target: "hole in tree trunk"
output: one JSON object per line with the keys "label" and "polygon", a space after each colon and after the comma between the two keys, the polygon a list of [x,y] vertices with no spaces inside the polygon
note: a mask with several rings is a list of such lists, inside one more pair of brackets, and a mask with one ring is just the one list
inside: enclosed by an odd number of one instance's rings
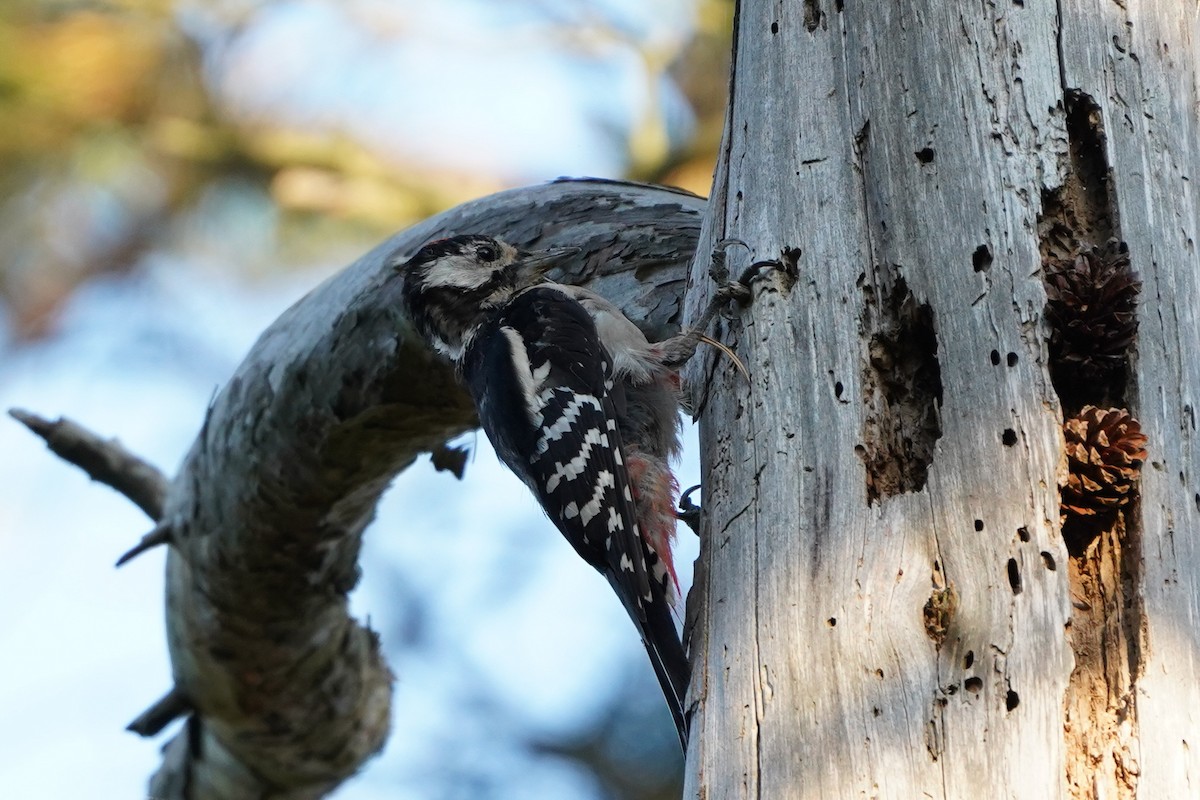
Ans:
{"label": "hole in tree trunk", "polygon": [[924,487],[935,444],[941,435],[939,412],[942,401],[942,386],[933,313],[928,305],[917,301],[895,266],[878,269],[874,275],[875,285],[865,286],[864,330],[873,331],[868,342],[867,362],[863,371],[864,402],[867,407],[864,443],[857,451],[865,464],[868,501],[872,503],[895,494],[919,491]]}

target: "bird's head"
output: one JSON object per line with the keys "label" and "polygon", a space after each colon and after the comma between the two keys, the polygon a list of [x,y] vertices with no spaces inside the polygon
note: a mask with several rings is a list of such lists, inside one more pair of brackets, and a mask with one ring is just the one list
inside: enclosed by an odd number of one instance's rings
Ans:
{"label": "bird's head", "polygon": [[578,250],[574,248],[560,248],[535,252],[525,252],[501,240],[481,235],[461,235],[426,243],[406,262],[397,267],[404,281],[403,296],[408,315],[418,331],[432,347],[455,360],[461,357],[467,338],[496,309],[504,305],[517,292],[544,280],[544,271]]}

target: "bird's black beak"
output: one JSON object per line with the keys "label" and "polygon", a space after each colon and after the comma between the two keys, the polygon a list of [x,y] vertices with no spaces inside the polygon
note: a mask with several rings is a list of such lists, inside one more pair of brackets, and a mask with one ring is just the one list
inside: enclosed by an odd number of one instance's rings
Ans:
{"label": "bird's black beak", "polygon": [[580,248],[574,247],[562,247],[537,251],[521,253],[515,265],[517,271],[518,283],[520,287],[530,286],[541,281],[548,270],[566,261],[580,252]]}

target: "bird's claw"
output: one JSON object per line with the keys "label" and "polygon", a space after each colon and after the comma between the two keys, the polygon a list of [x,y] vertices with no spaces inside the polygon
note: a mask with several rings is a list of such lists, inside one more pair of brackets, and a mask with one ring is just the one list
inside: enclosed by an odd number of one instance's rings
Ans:
{"label": "bird's claw", "polygon": [[737,283],[746,288],[747,292],[753,284],[763,279],[775,271],[787,271],[787,267],[780,259],[765,259],[754,262],[747,267],[738,279]]}
{"label": "bird's claw", "polygon": [[728,282],[728,269],[726,264],[727,256],[726,250],[731,246],[740,245],[750,251],[749,245],[741,239],[729,237],[720,240],[715,244],[711,253],[709,273],[711,279],[718,284],[724,284]]}
{"label": "bird's claw", "polygon": [[698,484],[686,490],[681,496],[679,500],[679,506],[676,511],[676,515],[678,519],[686,524],[698,537],[699,531],[701,508],[691,500],[691,494],[702,487]]}
{"label": "bird's claw", "polygon": [[712,302],[714,306],[720,307],[732,301],[743,307],[750,304],[753,299],[752,286],[774,271],[787,269],[781,261],[774,259],[756,261],[748,266],[736,280],[723,282],[714,294]]}

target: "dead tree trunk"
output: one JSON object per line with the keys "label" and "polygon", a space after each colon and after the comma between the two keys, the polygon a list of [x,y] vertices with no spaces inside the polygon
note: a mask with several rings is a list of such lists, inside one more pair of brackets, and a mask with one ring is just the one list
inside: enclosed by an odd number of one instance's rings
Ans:
{"label": "dead tree trunk", "polygon": [[[731,107],[701,251],[723,236],[744,239],[758,259],[783,254],[795,271],[761,287],[754,306],[725,332],[751,368],[751,385],[709,363],[688,376],[700,383],[706,487],[701,570],[693,603],[694,727],[688,762],[689,798],[1189,797],[1200,787],[1200,483],[1194,407],[1200,394],[1200,292],[1195,245],[1200,209],[1190,183],[1200,172],[1196,10],[1177,2],[948,3],[780,3],[742,0],[737,21]],[[1055,320],[1047,315],[1046,267],[1111,238],[1124,241],[1142,285],[1136,337],[1112,358],[1115,371],[1089,381],[1055,366]],[[1068,480],[1063,421],[1087,404],[1130,408],[1150,440],[1138,501],[1108,515],[1068,549],[1060,525],[1060,483]],[[750,256],[731,248],[731,270]]]}

